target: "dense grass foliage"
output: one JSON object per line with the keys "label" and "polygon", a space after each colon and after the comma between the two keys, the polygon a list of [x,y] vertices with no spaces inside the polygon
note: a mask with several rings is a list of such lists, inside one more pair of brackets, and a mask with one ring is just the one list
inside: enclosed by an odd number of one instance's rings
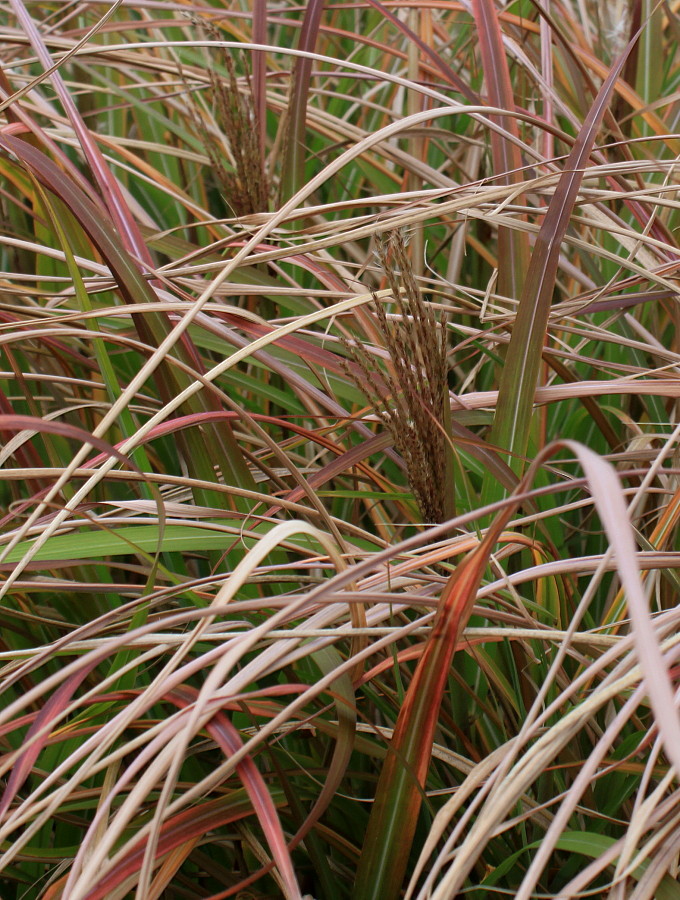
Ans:
{"label": "dense grass foliage", "polygon": [[273,3],[266,0],[98,0],[85,4],[4,0],[0,4],[0,519],[0,896],[5,900],[191,900],[268,897],[371,900],[530,897],[680,898],[680,726],[677,709],[680,470],[678,115],[680,4],[674,0],[460,0]]}

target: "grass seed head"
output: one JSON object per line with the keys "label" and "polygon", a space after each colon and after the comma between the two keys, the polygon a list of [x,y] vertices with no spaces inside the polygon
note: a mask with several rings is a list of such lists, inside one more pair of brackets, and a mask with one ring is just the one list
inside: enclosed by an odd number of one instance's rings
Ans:
{"label": "grass seed head", "polygon": [[388,315],[383,304],[374,297],[373,309],[390,360],[385,370],[380,368],[374,356],[362,344],[345,342],[346,350],[361,372],[361,377],[351,376],[359,388],[373,405],[392,434],[395,447],[404,459],[411,488],[424,520],[437,523],[444,519],[444,496],[447,436],[442,424],[443,405],[448,395],[445,331],[440,326],[417,284],[404,240],[400,232],[394,231],[379,245],[378,256],[393,297],[396,315]]}

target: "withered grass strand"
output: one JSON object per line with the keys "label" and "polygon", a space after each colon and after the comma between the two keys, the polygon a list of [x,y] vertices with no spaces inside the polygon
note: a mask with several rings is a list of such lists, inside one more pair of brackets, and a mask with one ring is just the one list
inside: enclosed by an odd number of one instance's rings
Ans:
{"label": "withered grass strand", "polygon": [[391,433],[395,447],[404,459],[411,488],[425,522],[439,523],[445,519],[446,449],[447,436],[442,423],[443,409],[448,393],[445,331],[438,324],[430,306],[424,300],[417,284],[402,235],[393,231],[378,247],[378,256],[394,300],[395,315],[389,316],[383,304],[374,298],[373,307],[390,361],[384,371],[380,368],[374,356],[360,343],[345,342],[346,351],[359,368],[362,378],[350,373],[350,377],[372,405]]}

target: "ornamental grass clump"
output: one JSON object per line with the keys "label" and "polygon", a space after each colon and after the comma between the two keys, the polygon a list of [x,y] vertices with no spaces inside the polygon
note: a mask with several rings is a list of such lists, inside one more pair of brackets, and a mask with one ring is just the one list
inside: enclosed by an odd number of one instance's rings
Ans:
{"label": "ornamental grass clump", "polygon": [[0,4],[0,892],[1,900],[303,900],[535,900],[680,900],[680,544],[678,272],[680,256],[679,5],[651,0],[432,0],[428,3],[158,0],[77,4],[6,0]]}

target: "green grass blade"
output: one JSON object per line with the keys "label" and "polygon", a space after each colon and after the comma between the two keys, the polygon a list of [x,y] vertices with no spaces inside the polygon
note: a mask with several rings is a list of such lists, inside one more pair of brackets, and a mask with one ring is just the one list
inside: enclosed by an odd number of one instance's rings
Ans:
{"label": "green grass blade", "polygon": [[[499,387],[499,396],[489,442],[512,452],[509,465],[516,471],[523,471],[531,424],[534,395],[537,385],[547,327],[556,281],[561,248],[581,185],[584,169],[593,147],[601,121],[626,58],[625,52],[610,72],[602,86],[574,144],[536,240],[513,328]],[[487,481],[485,499],[499,495],[494,481]]]}

